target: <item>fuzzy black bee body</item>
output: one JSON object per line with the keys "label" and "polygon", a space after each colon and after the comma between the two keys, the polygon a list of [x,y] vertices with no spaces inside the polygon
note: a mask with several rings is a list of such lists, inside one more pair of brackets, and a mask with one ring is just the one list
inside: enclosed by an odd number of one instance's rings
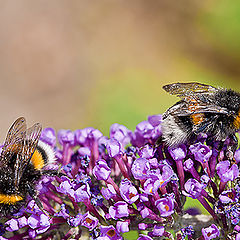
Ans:
{"label": "fuzzy black bee body", "polygon": [[197,83],[174,83],[163,87],[163,89],[172,94],[182,98],[182,100],[178,102],[167,110],[163,115],[162,131],[163,133],[162,137],[168,146],[175,146],[187,142],[191,139],[196,138],[199,133],[204,133],[218,141],[225,141],[229,136],[233,141],[233,151],[237,148],[237,142],[235,132],[240,129],[240,94],[232,90],[223,89]]}
{"label": "fuzzy black bee body", "polygon": [[[53,170],[44,170],[44,167],[49,164],[54,162],[55,158],[54,152],[50,146],[39,140],[41,132],[41,125],[37,123],[32,127],[28,129],[26,127],[26,123],[25,119],[21,117],[15,121],[9,130],[0,156],[0,216],[9,216],[18,211],[21,207],[25,205],[27,195],[30,195],[33,199],[37,200],[37,193],[35,189],[35,186],[38,180],[44,175],[57,175],[58,173]],[[40,201],[35,201],[40,205]]]}

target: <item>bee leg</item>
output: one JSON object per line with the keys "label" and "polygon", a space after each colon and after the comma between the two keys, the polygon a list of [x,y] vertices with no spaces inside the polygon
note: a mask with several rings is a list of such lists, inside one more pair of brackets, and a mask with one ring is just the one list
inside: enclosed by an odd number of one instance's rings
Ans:
{"label": "bee leg", "polygon": [[231,161],[235,162],[234,155],[235,152],[237,148],[238,144],[238,140],[235,134],[229,136],[230,140],[230,142],[228,146],[227,145],[226,154],[227,158]]}
{"label": "bee leg", "polygon": [[27,190],[29,194],[36,203],[39,208],[43,211],[43,206],[41,202],[37,196],[36,191],[33,186],[29,183],[26,184]]}
{"label": "bee leg", "polygon": [[217,145],[215,145],[217,152],[218,150],[217,158],[218,162],[221,161],[222,157],[223,157],[221,153],[222,153],[222,151],[224,148],[225,143],[225,139],[220,141],[219,141]]}
{"label": "bee leg", "polygon": [[27,189],[27,190],[29,194],[35,202],[38,207],[43,213],[49,217],[50,217],[48,212],[47,212],[44,210],[42,202],[40,200],[37,195],[36,191],[33,186],[29,183],[27,185],[26,183]]}

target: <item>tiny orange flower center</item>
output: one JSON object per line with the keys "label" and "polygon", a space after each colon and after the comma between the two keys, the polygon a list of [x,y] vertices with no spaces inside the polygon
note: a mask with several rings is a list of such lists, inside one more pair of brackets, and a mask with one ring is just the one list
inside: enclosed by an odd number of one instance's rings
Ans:
{"label": "tiny orange flower center", "polygon": [[130,199],[136,196],[134,195],[136,194],[131,193],[130,192],[129,197]]}
{"label": "tiny orange flower center", "polygon": [[108,231],[107,234],[108,236],[112,237],[117,233],[112,229]]}
{"label": "tiny orange flower center", "polygon": [[85,221],[89,224],[93,223],[92,222],[92,219],[88,218],[86,218]]}
{"label": "tiny orange flower center", "polygon": [[170,211],[168,210],[170,209],[168,205],[165,205],[165,206],[166,211]]}

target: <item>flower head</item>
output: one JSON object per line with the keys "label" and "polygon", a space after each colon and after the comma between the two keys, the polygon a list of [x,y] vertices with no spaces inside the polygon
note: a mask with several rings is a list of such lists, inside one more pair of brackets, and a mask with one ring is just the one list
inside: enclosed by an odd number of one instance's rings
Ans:
{"label": "flower head", "polygon": [[111,206],[109,209],[109,215],[114,219],[122,218],[124,217],[128,217],[129,215],[128,206],[126,202],[122,201],[118,201],[118,202],[113,205],[115,206]]}
{"label": "flower head", "polygon": [[220,233],[220,232],[216,225],[214,224],[212,224],[212,225],[206,228],[204,228],[202,229],[202,233],[205,239],[206,240],[214,239],[218,237],[219,237]]}
{"label": "flower head", "polygon": [[189,148],[191,152],[194,156],[195,160],[196,160],[203,163],[208,161],[212,154],[212,150],[207,146],[205,145],[200,142],[190,146]]}
{"label": "flower head", "polygon": [[237,164],[232,164],[234,165],[230,166],[230,162],[228,161],[221,161],[223,162],[219,162],[216,167],[217,173],[222,181],[225,182],[232,181],[239,176],[239,170]]}
{"label": "flower head", "polygon": [[174,195],[172,194],[163,198],[158,199],[155,203],[155,204],[159,211],[161,216],[164,217],[170,216],[170,215],[174,213]]}

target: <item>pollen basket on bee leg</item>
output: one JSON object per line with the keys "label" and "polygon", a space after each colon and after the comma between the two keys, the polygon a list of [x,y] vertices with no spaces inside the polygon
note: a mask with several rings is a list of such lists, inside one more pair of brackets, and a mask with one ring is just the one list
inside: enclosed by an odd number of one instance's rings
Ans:
{"label": "pollen basket on bee leg", "polygon": [[13,194],[15,195],[0,194],[0,203],[3,204],[7,204],[11,205],[9,204],[14,204],[19,201],[23,200],[23,198],[21,196],[17,195]]}

